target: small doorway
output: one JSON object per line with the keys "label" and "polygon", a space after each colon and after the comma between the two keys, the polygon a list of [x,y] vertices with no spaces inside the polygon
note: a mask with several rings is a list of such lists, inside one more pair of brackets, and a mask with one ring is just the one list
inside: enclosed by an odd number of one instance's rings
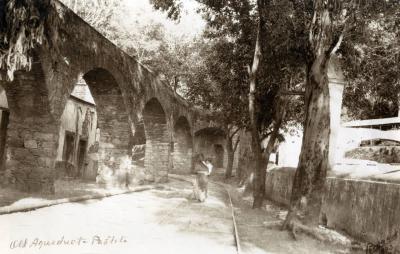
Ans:
{"label": "small doorway", "polygon": [[223,146],[219,144],[215,144],[214,146],[215,156],[215,167],[217,168],[221,168],[223,167],[224,155],[224,150]]}
{"label": "small doorway", "polygon": [[63,152],[63,161],[73,164],[74,146],[75,137],[74,133],[66,131],[65,136]]}
{"label": "small doorway", "polygon": [[78,176],[83,176],[85,172],[84,173],[85,167],[85,160],[87,145],[87,140],[83,139],[80,139],[78,149]]}

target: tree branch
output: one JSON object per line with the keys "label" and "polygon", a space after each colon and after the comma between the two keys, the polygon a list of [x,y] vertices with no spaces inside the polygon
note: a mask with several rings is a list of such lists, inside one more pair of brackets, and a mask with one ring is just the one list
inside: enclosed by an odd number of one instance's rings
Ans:
{"label": "tree branch", "polygon": [[339,37],[339,38],[336,43],[332,50],[331,49],[330,56],[333,56],[337,51],[340,47],[343,40],[344,34],[344,32],[342,32]]}
{"label": "tree branch", "polygon": [[313,42],[314,32],[313,30],[316,22],[317,17],[317,13],[315,9],[315,2],[314,5],[314,9],[312,21],[310,25],[309,31],[310,29],[309,36],[309,42],[312,48],[315,48],[314,41]]}
{"label": "tree branch", "polygon": [[240,141],[240,137],[239,136],[235,142],[233,149],[234,153],[235,152],[237,148]]}
{"label": "tree branch", "polygon": [[228,136],[231,138],[232,138],[239,132],[240,128],[238,126],[234,132],[233,130],[233,133]]}

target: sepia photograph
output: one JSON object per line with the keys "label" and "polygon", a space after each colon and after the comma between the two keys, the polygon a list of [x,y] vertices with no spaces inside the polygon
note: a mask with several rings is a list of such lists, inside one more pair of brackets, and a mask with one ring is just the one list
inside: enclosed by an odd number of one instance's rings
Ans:
{"label": "sepia photograph", "polygon": [[0,0],[0,254],[315,254],[400,254],[400,0]]}

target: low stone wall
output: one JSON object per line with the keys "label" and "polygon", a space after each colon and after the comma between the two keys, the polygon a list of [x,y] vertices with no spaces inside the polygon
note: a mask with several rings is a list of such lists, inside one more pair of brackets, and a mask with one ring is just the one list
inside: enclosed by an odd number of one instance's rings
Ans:
{"label": "low stone wall", "polygon": [[[326,185],[327,189],[325,194],[321,212],[326,216],[328,227],[343,231],[357,239],[374,244],[385,241],[398,251],[400,251],[400,184],[369,181],[353,179],[345,179],[328,177]],[[268,172],[266,182],[266,194],[267,198],[284,205],[288,205],[290,199],[291,191],[295,170],[291,168],[284,168]]]}
{"label": "low stone wall", "polygon": [[295,170],[294,168],[280,168],[277,170],[272,170],[267,173],[266,182],[266,197],[271,200],[285,206],[289,206],[294,176]]}
{"label": "low stone wall", "polygon": [[376,161],[380,163],[400,163],[400,146],[370,146],[366,147],[360,147],[346,152],[345,154],[345,158],[359,159]]}

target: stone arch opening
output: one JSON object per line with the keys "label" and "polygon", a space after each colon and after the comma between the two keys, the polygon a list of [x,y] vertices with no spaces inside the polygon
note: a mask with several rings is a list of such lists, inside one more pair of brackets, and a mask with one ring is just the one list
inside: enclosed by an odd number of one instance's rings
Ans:
{"label": "stone arch opening", "polygon": [[176,174],[188,174],[192,173],[193,169],[192,158],[193,145],[193,141],[191,133],[191,129],[188,120],[184,117],[179,117],[174,127],[174,144],[172,153],[173,163],[173,168],[172,172]]}
{"label": "stone arch opening", "polygon": [[167,181],[169,164],[170,146],[170,138],[168,130],[166,114],[161,104],[156,98],[151,98],[146,104],[143,111],[143,117],[146,140],[145,155],[145,166],[146,180],[149,181],[162,182]]}
{"label": "stone arch opening", "polygon": [[[128,176],[131,170],[133,133],[127,108],[125,106],[123,94],[116,80],[110,72],[101,68],[97,68],[91,70],[83,75],[81,80],[74,87],[82,86],[82,82],[86,84],[92,99],[92,104],[95,105],[95,110],[90,109],[85,111],[82,105],[78,109],[80,117],[78,120],[73,119],[73,122],[80,130],[74,138],[74,144],[75,154],[74,159],[78,168],[80,163],[84,163],[86,167],[91,167],[80,171],[79,173],[92,180],[96,179],[98,183],[113,187],[114,186],[125,186],[129,184]],[[87,154],[87,160],[83,159],[85,154],[85,150]],[[86,102],[90,102],[90,98],[86,98]],[[89,133],[85,134],[85,128]]]}
{"label": "stone arch opening", "polygon": [[60,124],[58,142],[58,147],[55,168],[57,178],[71,177],[78,178],[82,178],[86,180],[95,180],[97,175],[98,157],[97,112],[95,103],[90,90],[82,76],[75,85],[73,90],[66,102],[63,112],[60,119]]}
{"label": "stone arch opening", "polygon": [[226,141],[224,131],[219,128],[213,127],[209,127],[200,130],[195,133],[194,144],[194,149],[197,155],[202,154],[205,159],[210,158],[214,167],[222,167],[227,164],[227,154],[225,150]]}
{"label": "stone arch opening", "polygon": [[144,122],[142,118],[136,125],[135,128],[135,134],[133,138],[132,159],[133,164],[141,168],[144,168],[145,148],[146,144],[146,140]]}
{"label": "stone arch opening", "polygon": [[133,139],[132,154],[132,168],[131,173],[129,178],[131,183],[140,185],[144,183],[144,181],[146,178],[145,162],[146,140],[144,122],[142,118],[137,121],[134,127],[135,131]]}
{"label": "stone arch opening", "polygon": [[216,164],[214,164],[216,168],[223,168],[224,166],[224,149],[222,145],[220,144],[214,144],[215,161],[213,162]]}

